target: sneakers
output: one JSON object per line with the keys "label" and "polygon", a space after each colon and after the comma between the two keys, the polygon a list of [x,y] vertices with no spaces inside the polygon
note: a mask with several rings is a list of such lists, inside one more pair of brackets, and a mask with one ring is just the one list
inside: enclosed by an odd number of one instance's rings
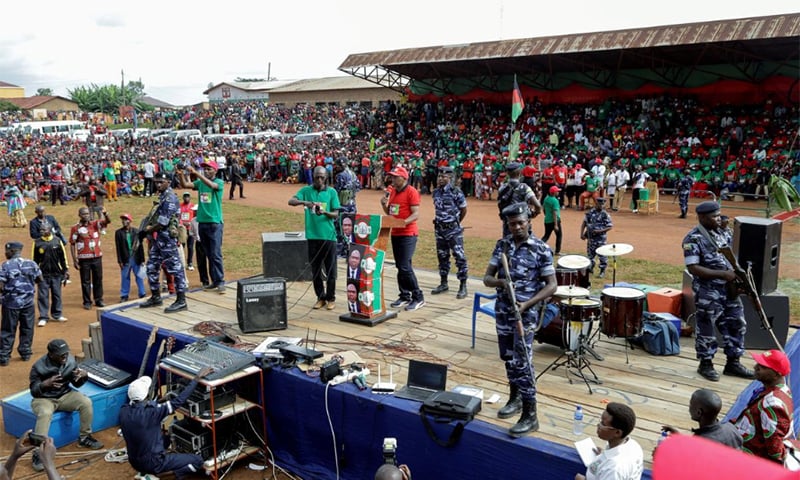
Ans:
{"label": "sneakers", "polygon": [[46,326],[47,322],[47,320],[45,319],[40,319],[38,322],[38,327],[42,327]]}
{"label": "sneakers", "polygon": [[194,271],[195,269],[193,265],[191,264],[190,263],[187,267],[188,270],[190,271]]}
{"label": "sneakers", "polygon": [[32,467],[36,472],[40,472],[44,471],[44,465],[42,464],[40,456],[38,450],[34,450],[32,453]]}
{"label": "sneakers", "polygon": [[78,441],[78,446],[91,449],[96,450],[102,449],[104,445],[99,441],[90,435],[85,436],[80,438],[79,443]]}
{"label": "sneakers", "polygon": [[53,319],[59,322],[64,322],[68,321],[68,318],[62,315],[57,318],[55,318]]}
{"label": "sneakers", "polygon": [[217,293],[221,295],[226,294],[226,289],[224,285],[220,285],[216,287],[216,289]]}
{"label": "sneakers", "polygon": [[134,480],[161,480],[156,476],[152,474],[144,474],[140,472],[136,472],[138,473],[134,476]]}
{"label": "sneakers", "polygon": [[409,301],[401,298],[398,298],[398,299],[391,303],[390,306],[392,308],[398,308],[402,307],[408,303],[409,303]]}
{"label": "sneakers", "polygon": [[414,311],[424,306],[425,304],[424,300],[412,300],[405,308],[406,311]]}
{"label": "sneakers", "polygon": [[326,306],[326,301],[322,299],[320,299],[314,304],[313,309],[320,309]]}

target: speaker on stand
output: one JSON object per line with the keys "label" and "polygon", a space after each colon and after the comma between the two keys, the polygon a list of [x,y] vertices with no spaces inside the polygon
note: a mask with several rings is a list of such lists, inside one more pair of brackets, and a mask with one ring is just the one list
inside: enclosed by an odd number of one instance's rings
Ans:
{"label": "speaker on stand", "polygon": [[778,277],[782,223],[777,220],[742,216],[734,218],[733,250],[740,266],[745,269],[751,266],[757,292],[762,296],[774,292],[778,286]]}
{"label": "speaker on stand", "polygon": [[237,282],[237,296],[236,300],[237,318],[240,329],[243,333],[251,333],[287,329],[286,279],[282,278],[256,276],[243,279]]}

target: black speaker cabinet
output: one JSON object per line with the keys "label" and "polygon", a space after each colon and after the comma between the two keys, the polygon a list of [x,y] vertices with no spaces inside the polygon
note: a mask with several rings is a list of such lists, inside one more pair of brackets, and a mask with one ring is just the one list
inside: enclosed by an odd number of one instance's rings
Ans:
{"label": "black speaker cabinet", "polygon": [[778,285],[778,277],[782,223],[777,220],[753,217],[736,217],[734,223],[733,249],[741,267],[746,269],[751,265],[757,291],[763,296],[776,290]]}
{"label": "black speaker cabinet", "polygon": [[[773,332],[783,348],[787,340],[789,321],[789,297],[778,290],[769,294],[760,296],[761,302],[767,318],[771,324]],[[741,295],[747,327],[745,339],[745,349],[765,350],[777,348],[768,330],[761,328],[763,324],[750,299],[745,295]]]}
{"label": "black speaker cabinet", "polygon": [[279,232],[275,233],[262,233],[262,272],[264,277],[285,277],[289,282],[300,281],[312,281],[312,274],[308,260],[307,241],[303,232]]}
{"label": "black speaker cabinet", "polygon": [[287,323],[286,282],[284,278],[268,278],[261,276],[256,276],[243,279],[238,281],[236,302],[238,323],[242,333],[250,333],[286,329]]}

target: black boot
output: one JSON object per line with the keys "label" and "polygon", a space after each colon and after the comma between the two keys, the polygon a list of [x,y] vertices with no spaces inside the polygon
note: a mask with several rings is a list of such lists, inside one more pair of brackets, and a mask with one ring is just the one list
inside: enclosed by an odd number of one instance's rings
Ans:
{"label": "black boot", "polygon": [[156,290],[151,292],[151,297],[144,302],[139,305],[140,308],[149,308],[157,306],[161,306],[163,303],[160,292]]}
{"label": "black boot", "polygon": [[184,292],[177,292],[177,296],[176,301],[164,310],[165,313],[172,313],[187,310],[187,305]]}
{"label": "black boot", "polygon": [[712,359],[702,359],[699,366],[697,370],[700,375],[708,380],[716,382],[719,381],[719,375],[714,366]]}
{"label": "black boot", "polygon": [[466,298],[468,294],[467,289],[467,282],[463,279],[460,283],[459,289],[456,296],[457,299],[461,299]]}
{"label": "black boot", "polygon": [[518,422],[514,426],[510,428],[509,432],[512,436],[516,437],[539,430],[539,425],[535,401],[522,401],[522,414]]}
{"label": "black boot", "polygon": [[439,285],[431,291],[431,294],[435,294],[434,295],[449,291],[447,276],[441,276],[441,280]]}
{"label": "black boot", "polygon": [[519,394],[518,386],[510,384],[510,393],[508,401],[498,412],[498,418],[504,419],[509,418],[517,414],[522,407],[522,400]]}
{"label": "black boot", "polygon": [[754,372],[748,369],[740,363],[739,357],[728,357],[727,362],[723,370],[723,374],[747,379],[754,379]]}

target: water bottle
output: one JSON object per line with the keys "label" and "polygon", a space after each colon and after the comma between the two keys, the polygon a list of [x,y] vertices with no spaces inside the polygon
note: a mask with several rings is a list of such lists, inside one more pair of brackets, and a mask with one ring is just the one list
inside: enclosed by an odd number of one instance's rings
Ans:
{"label": "water bottle", "polygon": [[573,435],[581,435],[583,430],[583,413],[582,408],[579,404],[576,408],[574,415],[573,430]]}

